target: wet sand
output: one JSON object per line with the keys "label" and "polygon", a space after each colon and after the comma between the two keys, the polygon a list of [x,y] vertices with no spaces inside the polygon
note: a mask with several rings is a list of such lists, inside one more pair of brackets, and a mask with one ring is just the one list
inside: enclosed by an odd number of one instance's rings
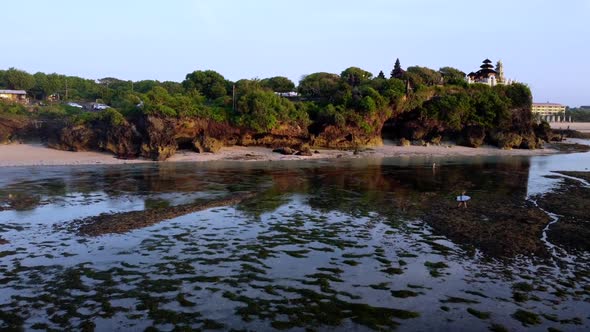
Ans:
{"label": "wet sand", "polygon": [[582,132],[589,132],[590,134],[590,122],[559,122],[551,122],[550,125],[552,129],[567,129],[576,130]]}
{"label": "wet sand", "polygon": [[[190,151],[180,151],[164,162],[200,162],[218,160],[264,161],[295,160],[372,157],[377,158],[407,156],[497,156],[516,155],[520,156],[552,154],[557,151],[553,149],[522,150],[520,149],[506,150],[490,147],[471,148],[462,146],[444,144],[439,146],[415,146],[403,147],[389,144],[378,147],[363,149],[356,152],[350,151],[321,149],[311,156],[284,155],[272,152],[272,149],[261,147],[244,147],[240,146],[224,147],[217,153],[197,153]],[[0,166],[34,166],[57,165],[93,165],[108,164],[153,163],[154,161],[143,159],[126,160],[117,158],[110,153],[94,152],[89,151],[81,152],[62,151],[48,148],[40,144],[11,144],[9,145],[0,145]]]}

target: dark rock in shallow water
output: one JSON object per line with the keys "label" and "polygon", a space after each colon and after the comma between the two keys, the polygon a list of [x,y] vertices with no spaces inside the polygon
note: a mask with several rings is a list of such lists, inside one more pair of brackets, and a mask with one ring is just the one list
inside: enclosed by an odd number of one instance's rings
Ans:
{"label": "dark rock in shallow water", "polygon": [[566,143],[562,142],[560,143],[553,143],[549,146],[552,148],[562,152],[571,153],[582,152],[586,152],[590,151],[590,145],[581,144],[577,143]]}
{"label": "dark rock in shallow water", "polygon": [[296,155],[301,156],[313,156],[313,153],[310,151],[300,151],[296,153]]}
{"label": "dark rock in shallow water", "polygon": [[278,153],[285,155],[292,155],[296,152],[294,150],[288,147],[280,147],[282,148],[277,148],[272,151]]}

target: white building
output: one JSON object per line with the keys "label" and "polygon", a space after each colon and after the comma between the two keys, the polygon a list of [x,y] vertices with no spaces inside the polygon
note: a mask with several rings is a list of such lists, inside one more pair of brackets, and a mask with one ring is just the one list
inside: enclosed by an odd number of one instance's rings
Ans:
{"label": "white building", "polygon": [[500,84],[505,84],[507,85],[515,82],[511,80],[506,80],[504,76],[503,65],[501,61],[498,61],[495,70],[491,60],[485,59],[477,72],[472,72],[467,75],[466,78],[467,83],[472,84],[476,83],[489,85],[490,86],[494,86]]}

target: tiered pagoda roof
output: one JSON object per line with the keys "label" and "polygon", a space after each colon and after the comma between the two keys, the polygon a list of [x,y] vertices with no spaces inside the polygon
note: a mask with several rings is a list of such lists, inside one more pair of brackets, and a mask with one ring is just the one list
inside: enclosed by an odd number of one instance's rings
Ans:
{"label": "tiered pagoda roof", "polygon": [[498,74],[496,70],[494,70],[494,66],[492,65],[492,61],[488,59],[485,59],[477,72],[470,72],[467,76],[472,78],[476,80],[490,77],[493,73],[493,75],[497,75]]}
{"label": "tiered pagoda roof", "polygon": [[494,69],[494,67],[489,59],[485,59],[480,67],[481,69],[478,71],[476,73],[477,76],[488,76],[491,74],[497,74],[497,73]]}

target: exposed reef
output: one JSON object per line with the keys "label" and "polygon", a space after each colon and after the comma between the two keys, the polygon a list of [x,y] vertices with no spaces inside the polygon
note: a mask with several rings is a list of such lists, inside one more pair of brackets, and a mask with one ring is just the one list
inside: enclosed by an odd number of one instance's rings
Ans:
{"label": "exposed reef", "polygon": [[[562,182],[553,190],[540,196],[537,199],[539,206],[558,215],[560,220],[550,226],[548,232],[548,238],[550,242],[557,244],[570,250],[575,250],[590,251],[590,216],[588,213],[588,206],[590,206],[590,188],[578,180],[567,178],[563,178]],[[566,172],[562,171],[561,174],[585,180],[590,182],[590,172]]]}
{"label": "exposed reef", "polygon": [[120,233],[125,233],[135,229],[147,227],[168,219],[170,219],[191,213],[221,206],[226,206],[238,204],[244,200],[253,196],[251,193],[239,193],[230,197],[214,199],[207,201],[199,201],[194,203],[168,207],[159,207],[137,211],[109,214],[104,214],[73,221],[71,225],[79,225],[78,231],[81,235],[90,236],[99,236],[107,234]]}

